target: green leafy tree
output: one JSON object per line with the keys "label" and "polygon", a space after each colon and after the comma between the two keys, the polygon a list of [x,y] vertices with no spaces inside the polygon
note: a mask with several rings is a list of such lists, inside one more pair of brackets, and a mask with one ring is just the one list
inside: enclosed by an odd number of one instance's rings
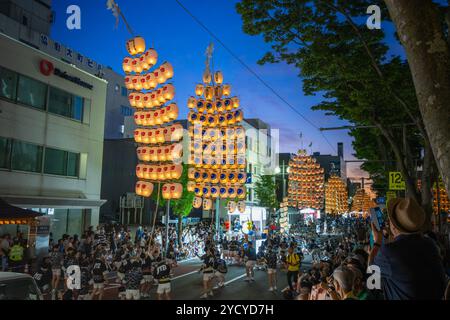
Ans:
{"label": "green leafy tree", "polygon": [[278,207],[278,203],[276,193],[276,184],[274,180],[274,175],[260,175],[255,183],[255,193],[260,205],[263,207],[266,207],[272,210],[274,210]]}
{"label": "green leafy tree", "polygon": [[[411,75],[407,64],[399,56],[388,56],[389,48],[384,40],[385,35],[382,30],[369,30],[365,25],[367,17],[366,10],[369,5],[378,4],[383,10],[383,17],[388,17],[385,7],[381,1],[365,0],[346,1],[334,0],[290,0],[280,1],[244,0],[237,4],[237,11],[242,15],[244,31],[252,35],[263,35],[265,41],[271,44],[272,50],[262,57],[259,64],[285,62],[297,67],[303,80],[303,89],[306,95],[322,95],[323,101],[312,108],[346,120],[355,125],[375,126],[376,130],[362,134],[363,129],[354,132],[357,156],[377,160],[383,151],[378,143],[368,148],[363,146],[364,137],[370,139],[380,135],[382,143],[388,146],[387,154],[392,155],[397,169],[402,172],[406,182],[408,195],[416,199],[431,214],[430,178],[432,174],[434,163],[430,142],[420,115]],[[386,175],[387,166],[380,167],[367,163],[364,167],[380,178]],[[418,191],[416,181],[418,163],[423,163],[422,194]],[[402,129],[390,125],[412,123],[414,127],[408,127],[405,139]],[[422,149],[422,153],[416,151]]]}

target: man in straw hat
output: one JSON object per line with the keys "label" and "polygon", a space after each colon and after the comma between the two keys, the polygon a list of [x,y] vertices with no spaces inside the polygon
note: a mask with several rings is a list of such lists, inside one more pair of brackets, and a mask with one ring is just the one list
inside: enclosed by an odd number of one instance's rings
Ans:
{"label": "man in straw hat", "polygon": [[383,243],[382,230],[377,230],[372,222],[372,229],[374,240],[374,245],[369,257],[369,265],[375,265],[380,268],[381,276],[381,284],[385,299],[390,300],[443,299],[446,284],[445,275],[442,261],[439,255],[437,247],[431,239],[422,236],[422,231],[427,218],[421,206],[413,199],[409,198],[396,198],[388,202],[388,225],[393,241]]}

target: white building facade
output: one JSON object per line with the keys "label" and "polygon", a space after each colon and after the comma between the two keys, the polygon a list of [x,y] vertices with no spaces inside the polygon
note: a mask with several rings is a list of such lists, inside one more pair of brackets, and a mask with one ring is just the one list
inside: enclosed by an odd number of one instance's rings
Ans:
{"label": "white building facade", "polygon": [[30,46],[0,33],[0,123],[0,198],[16,206],[38,210],[53,217],[51,229],[54,239],[58,239],[62,234],[79,234],[88,226],[98,224],[99,207],[103,204],[100,195],[107,82]]}

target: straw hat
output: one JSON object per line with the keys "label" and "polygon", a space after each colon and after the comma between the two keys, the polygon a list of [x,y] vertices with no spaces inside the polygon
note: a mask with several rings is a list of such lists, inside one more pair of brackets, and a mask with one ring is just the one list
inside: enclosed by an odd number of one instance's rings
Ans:
{"label": "straw hat", "polygon": [[390,201],[387,205],[388,209],[388,214],[390,221],[399,231],[407,233],[412,233],[419,232],[425,223],[426,217],[425,213],[421,206],[412,198],[395,198]]}

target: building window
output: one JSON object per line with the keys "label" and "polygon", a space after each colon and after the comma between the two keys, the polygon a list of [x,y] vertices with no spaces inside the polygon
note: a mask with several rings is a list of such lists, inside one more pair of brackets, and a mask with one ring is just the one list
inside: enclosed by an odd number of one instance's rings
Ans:
{"label": "building window", "polygon": [[131,107],[125,106],[121,106],[121,114],[124,116],[132,116],[133,114],[133,109]]}
{"label": "building window", "polygon": [[0,97],[3,97],[11,100],[15,100],[16,96],[17,76],[18,75],[14,72],[3,68],[0,68]]}
{"label": "building window", "polygon": [[124,97],[128,97],[128,91],[126,87],[121,87],[121,95]]}
{"label": "building window", "polygon": [[78,177],[79,173],[79,167],[80,157],[78,153],[67,152],[67,174],[65,175],[72,177]]}
{"label": "building window", "polygon": [[10,164],[10,154],[11,140],[7,138],[0,137],[0,168],[8,168],[9,170]]}
{"label": "building window", "polygon": [[85,99],[81,97],[73,95],[69,93],[59,89],[50,86],[49,105],[48,111],[52,113],[80,121],[83,119],[83,114]]}
{"label": "building window", "polygon": [[37,145],[19,141],[13,141],[12,150],[11,165],[11,169],[14,170],[33,172],[42,172],[42,157],[43,147]]}
{"label": "building window", "polygon": [[79,156],[78,154],[61,150],[50,148],[45,148],[44,173],[49,174],[67,176],[78,177]]}
{"label": "building window", "polygon": [[27,77],[19,74],[17,101],[24,104],[43,110],[45,110],[47,90],[47,85],[41,82]]}

